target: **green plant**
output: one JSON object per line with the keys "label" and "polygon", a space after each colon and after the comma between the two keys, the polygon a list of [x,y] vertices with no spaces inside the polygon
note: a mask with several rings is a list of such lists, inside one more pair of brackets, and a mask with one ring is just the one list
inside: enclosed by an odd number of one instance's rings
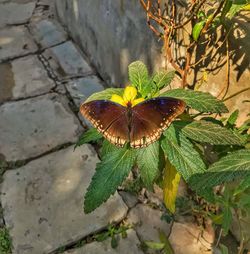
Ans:
{"label": "green plant", "polygon": [[11,240],[7,229],[5,228],[0,228],[0,253],[3,254],[10,254],[11,252]]}
{"label": "green plant", "polygon": [[106,231],[103,232],[98,234],[94,235],[94,239],[97,241],[103,241],[111,237],[111,246],[112,248],[116,248],[118,245],[118,235],[121,235],[123,239],[127,237],[127,233],[126,231],[130,228],[127,226],[121,225],[117,227],[118,226],[110,225],[109,225]]}
{"label": "green plant", "polygon": [[[160,178],[163,179],[164,198],[166,206],[174,213],[175,198],[170,199],[167,197],[172,197],[176,195],[176,187],[179,183],[180,175],[186,181],[193,190],[210,200],[213,200],[213,192],[211,191],[214,186],[230,181],[236,178],[244,177],[249,174],[250,154],[249,150],[245,148],[249,136],[246,134],[247,126],[240,130],[230,127],[230,120],[225,124],[221,121],[214,121],[214,118],[202,117],[202,113],[206,112],[211,113],[222,113],[227,112],[227,108],[223,103],[209,94],[185,89],[173,89],[160,94],[160,89],[169,85],[173,74],[162,72],[156,73],[150,78],[146,67],[142,62],[133,62],[129,67],[129,75],[131,83],[138,91],[139,95],[147,99],[156,96],[168,96],[181,99],[187,103],[187,111],[181,117],[182,120],[175,120],[163,134],[161,138],[157,141],[145,148],[139,149],[133,149],[126,145],[121,149],[111,144],[106,140],[103,141],[101,151],[101,162],[97,164],[96,172],[89,187],[85,196],[84,209],[86,213],[91,212],[108,199],[128,175],[132,168],[137,165],[139,169],[141,179],[147,188],[152,189],[152,185]],[[204,161],[204,147],[207,142],[216,148],[222,148],[225,153],[218,161],[211,165]],[[92,141],[103,140],[102,136],[95,129],[91,129],[83,134],[76,146]],[[93,95],[87,100],[106,99],[110,99],[113,94],[121,95],[124,89],[115,89],[111,88]],[[189,108],[196,110],[200,114],[193,114],[189,113]],[[178,176],[178,179],[174,181],[174,185],[170,183]],[[146,159],[148,163],[143,163]]]}
{"label": "green plant", "polygon": [[151,250],[162,251],[159,253],[166,254],[174,254],[174,251],[167,237],[164,233],[165,232],[159,231],[159,238],[160,242],[146,241],[144,243],[146,248],[153,249]]}

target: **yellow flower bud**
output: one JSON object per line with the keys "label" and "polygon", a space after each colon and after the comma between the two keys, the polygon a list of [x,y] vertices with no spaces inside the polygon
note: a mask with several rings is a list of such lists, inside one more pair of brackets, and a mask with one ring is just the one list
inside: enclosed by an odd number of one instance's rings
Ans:
{"label": "yellow flower bud", "polygon": [[144,98],[139,98],[132,101],[132,107],[136,105],[137,104],[138,104],[143,101],[144,101]]}
{"label": "yellow flower bud", "polygon": [[136,97],[137,96],[137,92],[136,88],[131,86],[127,86],[124,91],[123,98],[126,103],[128,102],[132,102]]}
{"label": "yellow flower bud", "polygon": [[127,105],[121,96],[117,95],[118,94],[113,94],[110,100],[121,105],[126,107]]}

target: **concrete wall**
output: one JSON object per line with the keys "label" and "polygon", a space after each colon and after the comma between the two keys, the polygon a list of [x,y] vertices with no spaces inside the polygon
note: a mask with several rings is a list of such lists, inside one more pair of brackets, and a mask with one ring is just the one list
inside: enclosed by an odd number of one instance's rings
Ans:
{"label": "concrete wall", "polygon": [[[109,86],[124,86],[127,81],[127,67],[129,63],[135,60],[142,60],[151,68],[157,69],[165,64],[164,57],[161,53],[162,45],[153,33],[147,26],[145,14],[140,5],[139,0],[56,0],[56,8],[58,17],[68,30],[71,36],[88,56],[92,63]],[[230,87],[227,88],[226,81],[225,47],[217,50],[215,46],[213,50],[217,52],[215,57],[198,66],[199,72],[193,71],[188,79],[190,84],[197,83],[198,78],[201,77],[203,69],[209,67],[210,71],[207,82],[202,84],[200,90],[207,91],[221,98],[227,89],[227,97],[243,89],[250,87],[250,83],[249,79],[250,75],[250,25],[246,22],[250,18],[240,15],[239,19],[234,20],[236,27],[232,35],[229,39],[230,57]],[[250,90],[247,91],[225,102],[230,110],[240,109],[241,115],[238,123],[242,123],[245,120],[250,108],[249,102],[243,102],[250,99]],[[206,49],[200,49],[194,57],[198,60]],[[183,52],[178,45],[173,52]],[[177,80],[176,85],[178,86],[180,82]],[[188,40],[188,38],[183,37],[184,40]]]}
{"label": "concrete wall", "polygon": [[162,45],[157,40],[148,27],[146,23],[145,14],[140,5],[138,0],[57,0],[56,3],[56,9],[60,20],[68,29],[73,38],[85,52],[98,70],[103,79],[107,80],[110,85],[118,86],[123,85],[127,80],[127,67],[130,62],[138,59],[142,60],[150,67],[154,66],[158,67],[162,65],[162,59],[160,55]]}

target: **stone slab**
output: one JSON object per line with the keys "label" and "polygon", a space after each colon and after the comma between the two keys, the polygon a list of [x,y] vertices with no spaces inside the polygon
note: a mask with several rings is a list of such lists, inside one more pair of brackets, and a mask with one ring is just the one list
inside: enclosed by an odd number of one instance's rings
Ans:
{"label": "stone slab", "polygon": [[77,79],[70,81],[67,85],[66,83],[66,88],[69,92],[74,101],[77,106],[80,106],[81,103],[85,101],[88,97],[94,93],[102,91],[104,89],[102,81],[96,76],[88,76],[88,77]]}
{"label": "stone slab", "polygon": [[0,103],[7,100],[21,98],[43,94],[50,91],[55,85],[52,79],[49,78],[46,71],[37,56],[27,56],[13,61],[8,63],[4,63],[0,64],[0,71],[1,75],[0,84],[0,90],[2,91],[0,94]]}
{"label": "stone slab", "polygon": [[102,229],[112,222],[117,222],[123,219],[127,212],[127,208],[120,197],[117,193],[113,196],[104,204],[92,213],[85,215],[83,211],[83,197],[95,171],[96,164],[98,160],[96,153],[90,145],[84,145],[74,151],[72,146],[37,159],[18,169],[8,171],[5,173],[1,191],[1,201],[3,209],[5,221],[11,235],[13,247],[13,254],[34,254],[49,253],[61,246],[64,246],[79,240],[88,235]]}
{"label": "stone slab", "polygon": [[81,248],[76,249],[64,252],[64,254],[84,254],[82,253],[89,254],[129,254],[127,253],[136,254],[143,254],[142,250],[139,248],[140,244],[140,242],[134,230],[131,229],[127,231],[127,238],[124,238],[124,239],[120,237],[119,239],[117,248],[113,249],[111,246],[111,240],[110,238],[102,242],[93,242],[84,246]]}
{"label": "stone slab", "polygon": [[24,26],[16,26],[14,27],[10,27],[3,29],[0,30],[0,62],[10,58],[26,55],[33,52],[37,51],[37,47],[31,37],[27,30]]}
{"label": "stone slab", "polygon": [[159,234],[158,230],[159,230],[163,231],[167,237],[170,233],[171,228],[171,224],[169,224],[163,220],[161,220],[162,212],[158,210],[153,209],[147,205],[139,204],[130,210],[127,219],[127,223],[135,225],[135,229],[141,241],[154,241],[159,242]]}
{"label": "stone slab", "polygon": [[175,222],[172,227],[170,237],[169,235],[169,240],[176,254],[211,254],[213,253],[212,249],[212,245],[213,241],[208,237],[206,238],[210,240],[210,242],[203,239],[204,243],[201,242],[200,239],[202,232],[200,228],[196,225],[193,223],[181,223]]}
{"label": "stone slab", "polygon": [[30,18],[31,17],[36,5],[35,1],[26,3],[21,3],[9,2],[0,4],[0,26],[11,25],[16,24],[14,25],[26,23]]}
{"label": "stone slab", "polygon": [[68,106],[68,102],[66,98],[53,93],[29,99],[20,101],[5,103],[0,108],[0,154],[8,161],[24,160],[38,156],[60,145],[70,142],[76,142],[78,136],[81,131],[78,119],[74,115]]}
{"label": "stone slab", "polygon": [[56,21],[52,20],[44,19],[46,20],[41,20],[38,22],[33,23],[30,27],[31,28],[31,32],[33,35],[36,41],[40,44],[42,48],[45,48],[53,46],[67,40],[67,35],[63,29]]}
{"label": "stone slab", "polygon": [[86,75],[93,73],[92,69],[83,57],[80,52],[72,42],[73,41],[68,41],[64,43],[46,50],[43,55],[48,61],[51,67],[61,80]]}

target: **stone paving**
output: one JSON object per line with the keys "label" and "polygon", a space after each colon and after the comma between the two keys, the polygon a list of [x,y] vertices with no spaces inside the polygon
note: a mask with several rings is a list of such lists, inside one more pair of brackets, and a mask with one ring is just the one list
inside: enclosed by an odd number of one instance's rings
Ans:
{"label": "stone paving", "polygon": [[[84,253],[88,254],[101,253],[141,253],[145,251],[140,247],[144,240],[159,241],[157,230],[161,229],[169,237],[170,241],[176,249],[176,254],[201,253],[211,253],[211,243],[213,239],[205,246],[199,238],[199,228],[193,223],[188,225],[185,221],[172,224],[168,224],[160,219],[162,211],[151,207],[147,204],[143,204],[135,196],[123,191],[117,192],[104,204],[91,214],[85,215],[83,211],[83,196],[94,172],[98,157],[93,147],[89,145],[82,146],[74,151],[73,145],[88,125],[78,114],[75,109],[91,94],[102,90],[105,85],[91,66],[88,60],[73,41],[69,40],[67,33],[53,17],[53,1],[43,0],[0,0],[0,156],[0,160],[8,162],[9,167],[3,175],[0,199],[3,210],[3,220],[12,240],[12,252],[18,254],[45,254],[54,253],[77,254]],[[110,245],[110,238],[102,242],[92,241],[77,249],[74,244],[106,229],[109,224],[122,222],[135,226],[127,231],[128,237],[124,239],[120,238],[117,249],[112,249]],[[185,246],[178,241],[180,234],[185,240]]]}

